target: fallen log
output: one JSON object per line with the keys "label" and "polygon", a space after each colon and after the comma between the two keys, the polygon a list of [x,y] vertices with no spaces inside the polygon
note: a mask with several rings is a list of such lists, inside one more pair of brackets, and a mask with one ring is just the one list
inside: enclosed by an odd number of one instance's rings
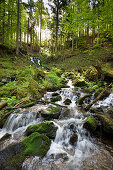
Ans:
{"label": "fallen log", "polygon": [[85,111],[89,111],[89,110],[93,104],[97,102],[103,95],[108,89],[112,84],[112,83],[107,87],[105,87],[99,95],[85,108]]}
{"label": "fallen log", "polygon": [[0,103],[0,109],[1,109],[6,106],[7,106],[7,101],[4,101]]}

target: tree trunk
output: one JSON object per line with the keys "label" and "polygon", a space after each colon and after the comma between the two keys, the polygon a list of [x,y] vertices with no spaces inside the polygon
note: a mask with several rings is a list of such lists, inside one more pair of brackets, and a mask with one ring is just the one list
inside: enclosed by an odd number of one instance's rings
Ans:
{"label": "tree trunk", "polygon": [[19,55],[19,0],[18,0],[17,5],[17,32],[16,45],[16,55]]}

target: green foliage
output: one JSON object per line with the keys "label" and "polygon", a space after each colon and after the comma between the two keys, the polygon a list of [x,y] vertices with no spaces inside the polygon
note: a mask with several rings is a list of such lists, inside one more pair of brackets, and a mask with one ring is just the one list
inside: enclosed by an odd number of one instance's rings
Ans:
{"label": "green foliage", "polygon": [[59,86],[61,85],[62,79],[58,77],[56,73],[52,71],[47,73],[45,78],[49,81],[54,85]]}
{"label": "green foliage", "polygon": [[12,105],[12,106],[18,103],[19,100],[15,97],[17,96],[11,96],[11,98],[1,98],[2,101],[7,101],[8,105]]}

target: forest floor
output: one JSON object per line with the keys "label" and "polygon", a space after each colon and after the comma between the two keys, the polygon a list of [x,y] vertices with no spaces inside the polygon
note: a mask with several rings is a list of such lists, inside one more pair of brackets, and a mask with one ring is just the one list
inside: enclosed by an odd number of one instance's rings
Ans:
{"label": "forest floor", "polygon": [[99,48],[95,49],[91,48],[88,50],[82,50],[76,49],[73,53],[70,49],[63,51],[62,51],[55,53],[49,57],[45,59],[45,57],[44,56],[43,61],[48,65],[46,66],[50,67],[50,68],[54,66],[60,69],[62,69],[66,71],[76,71],[81,70],[81,71],[88,68],[93,65],[100,64],[103,69],[104,70],[110,72],[112,75],[113,73],[113,48],[108,48],[102,47],[104,48]]}

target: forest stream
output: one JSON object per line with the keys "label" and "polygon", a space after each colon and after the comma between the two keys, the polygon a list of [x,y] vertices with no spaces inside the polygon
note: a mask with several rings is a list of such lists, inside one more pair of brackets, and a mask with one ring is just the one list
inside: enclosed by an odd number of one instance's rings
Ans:
{"label": "forest stream", "polygon": [[[100,141],[95,138],[90,136],[89,132],[83,127],[83,123],[85,122],[86,118],[89,113],[82,113],[79,109],[76,104],[78,97],[83,96],[83,92],[81,92],[79,88],[76,94],[73,90],[72,80],[69,79],[67,85],[70,87],[64,88],[55,92],[47,92],[41,100],[40,104],[37,104],[32,107],[25,109],[19,109],[13,112],[9,117],[3,128],[0,132],[0,138],[6,134],[6,133],[11,134],[11,137],[7,140],[0,144],[0,150],[3,150],[12,143],[17,143],[21,141],[24,137],[24,133],[28,126],[36,124],[45,121],[39,114],[42,110],[46,110],[49,107],[59,105],[62,109],[62,114],[60,115],[59,119],[54,119],[53,124],[58,128],[56,132],[56,136],[54,140],[52,138],[50,148],[46,155],[43,159],[37,156],[33,157],[33,156],[29,157],[24,161],[22,166],[22,170],[69,170],[67,169],[76,170],[86,170],[90,169],[97,170],[109,170],[113,169],[113,154],[111,145],[107,144],[103,144],[100,139]],[[57,93],[61,95],[61,100],[56,102],[56,105],[50,104],[52,103],[45,104],[42,101],[49,101],[53,94]],[[98,102],[94,105],[108,105],[113,102],[113,95],[112,93],[104,100],[100,103]],[[67,99],[71,99],[71,104],[67,106],[63,103]],[[66,108],[68,110],[65,112],[63,112]]]}

